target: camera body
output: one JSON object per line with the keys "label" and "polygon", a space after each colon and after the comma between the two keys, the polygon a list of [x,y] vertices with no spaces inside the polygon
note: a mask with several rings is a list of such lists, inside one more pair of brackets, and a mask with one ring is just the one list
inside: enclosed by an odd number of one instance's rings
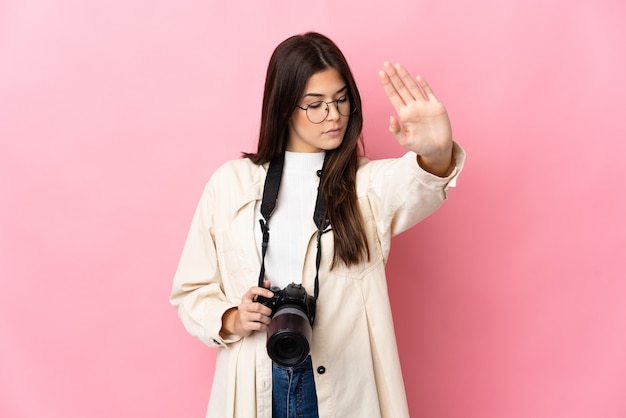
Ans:
{"label": "camera body", "polygon": [[258,297],[256,301],[272,309],[271,321],[267,335],[267,353],[273,361],[282,366],[293,366],[299,364],[306,359],[310,351],[310,344],[312,336],[312,327],[315,319],[316,301],[314,297],[308,295],[304,287],[300,284],[291,283],[283,289],[274,286],[269,289],[275,294],[272,298]]}

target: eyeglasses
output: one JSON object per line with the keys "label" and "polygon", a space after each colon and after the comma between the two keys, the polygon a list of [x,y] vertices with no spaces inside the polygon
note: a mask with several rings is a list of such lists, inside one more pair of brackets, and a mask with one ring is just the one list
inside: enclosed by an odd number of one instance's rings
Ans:
{"label": "eyeglasses", "polygon": [[318,101],[308,104],[306,107],[296,106],[300,109],[306,111],[307,118],[311,123],[318,124],[323,122],[328,116],[330,110],[329,105],[333,103],[335,104],[339,114],[343,116],[349,116],[352,111],[350,101],[347,95],[345,95],[337,99],[328,102],[322,101]]}

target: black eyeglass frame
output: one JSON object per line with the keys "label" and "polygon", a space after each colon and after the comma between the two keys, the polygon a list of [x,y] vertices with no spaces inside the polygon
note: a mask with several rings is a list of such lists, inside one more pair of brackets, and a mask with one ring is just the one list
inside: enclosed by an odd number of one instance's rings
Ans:
{"label": "black eyeglass frame", "polygon": [[[306,112],[307,119],[314,124],[319,124],[324,122],[327,118],[330,112],[330,104],[335,103],[336,108],[338,113],[342,116],[348,116],[356,110],[356,108],[352,106],[352,104],[348,95],[346,95],[337,99],[326,102],[327,101],[317,101],[310,103],[305,107],[299,106],[301,105],[296,105],[296,107]],[[322,104],[326,104],[326,110],[325,108],[326,113],[325,117],[319,122],[313,122],[310,118],[308,112],[308,108],[313,105],[320,105]],[[350,110],[347,114],[343,114],[339,109],[339,102],[345,99],[348,100],[350,105]]]}

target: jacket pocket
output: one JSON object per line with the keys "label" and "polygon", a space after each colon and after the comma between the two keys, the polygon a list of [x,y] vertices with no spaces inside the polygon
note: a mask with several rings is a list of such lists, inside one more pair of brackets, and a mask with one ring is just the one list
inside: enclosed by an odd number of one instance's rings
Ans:
{"label": "jacket pocket", "polygon": [[218,260],[224,291],[229,299],[234,302],[239,302],[243,294],[247,292],[249,288],[258,284],[258,277],[260,266],[260,262],[255,245],[254,234],[250,227],[244,229],[240,222],[233,222],[229,228],[221,228],[216,231],[216,243]]}

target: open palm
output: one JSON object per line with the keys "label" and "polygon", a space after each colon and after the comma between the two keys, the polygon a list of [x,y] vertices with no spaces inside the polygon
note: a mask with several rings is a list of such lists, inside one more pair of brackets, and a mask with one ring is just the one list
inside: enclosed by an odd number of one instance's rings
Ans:
{"label": "open palm", "polygon": [[449,158],[452,147],[452,136],[451,127],[447,112],[444,106],[437,98],[428,83],[420,76],[414,78],[399,64],[392,65],[388,62],[384,64],[384,69],[380,71],[379,76],[385,92],[396,111],[397,117],[391,115],[389,129],[401,145],[422,157],[429,158],[435,160]]}

